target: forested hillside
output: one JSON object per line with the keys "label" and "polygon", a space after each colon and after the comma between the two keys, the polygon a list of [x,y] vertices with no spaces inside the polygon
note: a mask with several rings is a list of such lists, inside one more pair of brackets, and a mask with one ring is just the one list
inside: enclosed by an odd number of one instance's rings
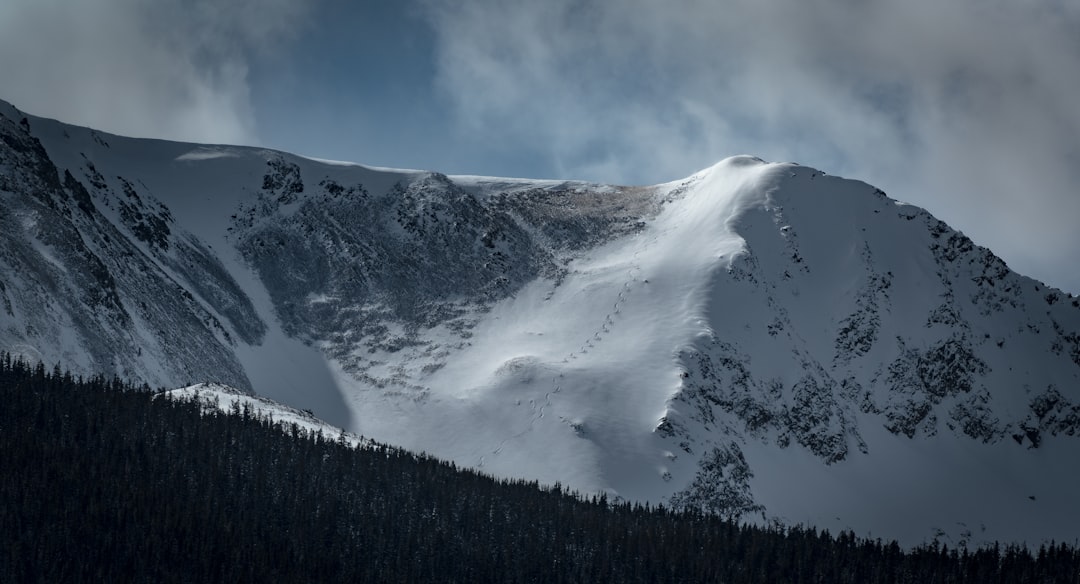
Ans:
{"label": "forested hillside", "polygon": [[313,435],[238,410],[232,415],[204,413],[197,403],[154,398],[155,392],[114,379],[81,379],[40,364],[33,366],[0,354],[0,582],[206,582],[225,581],[666,582],[1080,582],[1080,555],[1074,542],[1026,549],[1014,546],[959,550],[933,544],[907,551],[895,544],[805,529],[766,529],[734,524],[716,517],[582,497],[531,482],[501,481],[432,458],[385,446],[353,447],[333,436]]}

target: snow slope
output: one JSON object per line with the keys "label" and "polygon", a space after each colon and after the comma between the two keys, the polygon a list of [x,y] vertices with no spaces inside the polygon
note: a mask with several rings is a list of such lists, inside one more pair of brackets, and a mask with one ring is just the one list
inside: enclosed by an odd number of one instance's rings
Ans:
{"label": "snow slope", "polygon": [[957,545],[988,540],[1075,540],[1080,514],[1075,488],[1080,439],[1080,300],[1009,271],[1002,261],[920,209],[893,201],[871,186],[795,165],[734,156],[683,180],[647,188],[389,170],[315,160],[267,150],[128,139],[24,115],[6,104],[0,107],[0,203],[4,208],[0,271],[0,347],[96,371],[140,377],[155,385],[184,386],[196,381],[222,382],[303,409],[359,434],[507,476],[533,478],[588,492],[709,509],[746,520],[802,522],[916,543],[936,536]]}

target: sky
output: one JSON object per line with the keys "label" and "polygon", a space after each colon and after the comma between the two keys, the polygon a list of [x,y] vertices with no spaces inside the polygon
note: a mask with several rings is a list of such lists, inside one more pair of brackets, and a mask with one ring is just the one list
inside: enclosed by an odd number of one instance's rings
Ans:
{"label": "sky", "polygon": [[125,135],[272,147],[314,157],[460,174],[577,179],[624,184],[653,184],[682,178],[733,154],[752,154],[770,161],[791,161],[876,185],[895,198],[922,206],[1000,256],[1016,271],[1080,294],[1080,75],[1080,3],[1075,0],[623,0],[616,2],[573,0],[152,0],[3,0],[0,4],[0,97],[28,112]]}

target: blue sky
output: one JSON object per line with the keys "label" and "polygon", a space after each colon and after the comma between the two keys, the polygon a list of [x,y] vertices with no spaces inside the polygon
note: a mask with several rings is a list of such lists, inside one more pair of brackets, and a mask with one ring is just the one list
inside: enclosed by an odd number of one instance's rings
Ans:
{"label": "blue sky", "polygon": [[468,166],[469,160],[455,160],[461,151],[453,147],[453,122],[447,98],[436,91],[433,41],[430,27],[417,11],[406,3],[390,2],[354,3],[340,0],[314,4],[306,24],[300,28],[288,46],[252,63],[250,81],[259,142],[317,157],[360,161],[379,166],[438,168]]}
{"label": "blue sky", "polygon": [[1080,4],[1072,0],[976,0],[887,2],[882,0],[629,0],[619,2],[491,0],[230,0],[6,0],[0,7],[0,97],[28,111],[122,134],[198,141],[257,144],[317,157],[455,173],[582,179],[638,185],[673,180],[734,154],[748,153],[770,160],[794,161],[875,184],[897,199],[919,204],[994,251],[1019,272],[1080,293],[1080,107]]}

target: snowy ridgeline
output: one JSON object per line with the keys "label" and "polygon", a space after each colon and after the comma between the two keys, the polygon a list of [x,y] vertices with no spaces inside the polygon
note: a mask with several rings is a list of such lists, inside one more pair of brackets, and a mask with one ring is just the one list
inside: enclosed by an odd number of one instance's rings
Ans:
{"label": "snowy ridgeline", "polygon": [[299,410],[267,398],[249,394],[235,388],[215,383],[201,383],[196,385],[165,391],[154,397],[185,401],[192,401],[198,403],[206,414],[218,412],[230,415],[243,415],[271,423],[288,434],[295,427],[301,435],[312,437],[319,436],[327,440],[342,441],[353,447],[369,446],[372,442],[368,439],[328,423],[318,418],[309,410]]}
{"label": "snowy ridgeline", "polygon": [[[1080,437],[1080,300],[1012,272],[1002,261],[921,209],[896,202],[866,183],[832,177],[810,168],[736,156],[681,181],[646,188],[461,176],[330,163],[262,149],[134,140],[27,116],[0,106],[0,345],[15,354],[174,388],[207,378],[314,414],[352,432],[507,477],[521,477],[631,499],[701,507],[750,521],[804,523],[918,543],[932,537],[959,543],[1077,538],[1080,504],[1073,495]],[[257,405],[259,397],[214,393],[220,403]]]}

